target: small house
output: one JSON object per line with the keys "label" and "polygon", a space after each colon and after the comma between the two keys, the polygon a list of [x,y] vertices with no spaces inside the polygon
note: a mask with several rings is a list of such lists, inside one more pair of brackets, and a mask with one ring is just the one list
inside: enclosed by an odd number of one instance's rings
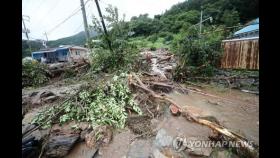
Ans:
{"label": "small house", "polygon": [[74,62],[81,59],[87,59],[89,54],[89,53],[88,49],[82,47],[76,46],[61,46],[57,48],[53,48],[43,49],[39,51],[33,52],[32,53],[32,58],[37,60],[40,61],[42,57],[45,57],[47,62],[47,63],[64,62]]}
{"label": "small house", "polygon": [[221,68],[230,69],[239,69],[258,70],[259,68],[259,18],[256,19],[248,23],[247,26],[238,31],[234,33],[231,39],[225,40],[222,41],[223,52],[223,56],[221,62]]}

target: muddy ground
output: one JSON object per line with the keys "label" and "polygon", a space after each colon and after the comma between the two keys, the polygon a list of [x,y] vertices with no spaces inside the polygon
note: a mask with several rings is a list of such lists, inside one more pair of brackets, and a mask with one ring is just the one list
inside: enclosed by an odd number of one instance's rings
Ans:
{"label": "muddy ground", "polygon": [[[172,157],[176,158],[191,157],[218,157],[222,158],[239,157],[229,149],[219,148],[200,148],[193,151],[185,150],[178,152],[174,149],[173,141],[176,137],[197,138],[201,140],[207,140],[214,134],[212,130],[205,126],[192,122],[187,121],[183,116],[173,116],[169,109],[169,105],[164,102],[138,102],[144,114],[143,116],[136,116],[130,113],[124,129],[114,129],[112,140],[109,144],[98,148],[90,148],[82,141],[76,143],[66,156],[68,158],[88,158],[92,157],[107,158],[146,158],[150,157],[159,158],[167,158]],[[193,88],[200,88],[200,92],[206,92],[215,96],[207,96],[200,93],[190,91],[186,94],[176,90],[167,93],[167,96],[172,99],[180,106],[189,110],[197,116],[205,118],[211,118],[227,128],[259,144],[259,99],[258,95],[245,93],[238,90],[224,88],[214,87],[210,85],[203,85],[204,88],[198,87]],[[66,96],[73,93],[87,82],[71,84],[66,84],[60,80],[55,83],[42,87],[30,89],[23,89],[23,99],[25,102],[23,105],[24,113],[23,124],[30,123],[33,117],[41,110],[58,102]],[[38,96],[43,91],[52,92],[52,96],[57,96],[57,98],[48,102]],[[156,60],[152,60],[152,71],[158,74],[162,77],[165,73],[160,71],[167,67],[155,65]],[[169,78],[168,73],[163,77]],[[169,64],[171,67],[175,64]],[[134,95],[140,95],[138,92]]]}

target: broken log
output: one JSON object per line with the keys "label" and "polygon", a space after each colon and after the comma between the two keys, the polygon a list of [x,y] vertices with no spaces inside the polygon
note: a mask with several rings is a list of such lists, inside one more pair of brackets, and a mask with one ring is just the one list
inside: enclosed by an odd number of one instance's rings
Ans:
{"label": "broken log", "polygon": [[169,60],[175,55],[172,55],[168,56],[159,60],[157,63],[160,63],[167,60]]}
{"label": "broken log", "polygon": [[151,86],[149,87],[152,87],[152,89],[157,89],[167,92],[173,91],[171,90],[175,88],[175,87],[171,85],[166,84],[161,82],[145,82],[147,83]]}
{"label": "broken log", "polygon": [[200,124],[208,127],[229,138],[237,141],[241,143],[242,145],[241,147],[245,149],[245,150],[249,152],[250,156],[254,157],[258,157],[258,149],[256,149],[253,145],[248,143],[248,140],[243,137],[239,136],[241,135],[236,134],[229,130],[216,123],[211,122],[207,120],[195,117],[193,114],[186,110],[183,110],[180,105],[179,105],[169,98],[164,95],[159,95],[157,94],[153,91],[147,88],[147,86],[143,84],[143,82],[137,77],[135,73],[132,73],[132,75],[136,80],[139,84],[139,86],[137,83],[131,82],[131,84],[144,90],[150,94],[152,96],[159,99],[164,100],[176,106],[186,119],[190,121],[193,121]]}
{"label": "broken log", "polygon": [[259,151],[255,148],[253,144],[248,143],[248,140],[243,137],[240,137],[240,135],[236,134],[229,130],[221,126],[207,120],[201,119],[197,119],[197,121],[196,122],[202,125],[204,125],[211,128],[212,129],[228,137],[233,140],[237,141],[237,142],[241,143],[241,144],[240,148],[244,148],[250,154],[247,156],[254,157],[258,157]]}

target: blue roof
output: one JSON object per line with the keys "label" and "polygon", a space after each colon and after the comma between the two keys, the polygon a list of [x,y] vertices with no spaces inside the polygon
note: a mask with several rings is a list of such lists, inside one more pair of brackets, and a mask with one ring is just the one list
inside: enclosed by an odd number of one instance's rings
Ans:
{"label": "blue roof", "polygon": [[248,32],[259,30],[259,18],[256,19],[250,23],[251,24],[238,31],[233,34],[235,35]]}

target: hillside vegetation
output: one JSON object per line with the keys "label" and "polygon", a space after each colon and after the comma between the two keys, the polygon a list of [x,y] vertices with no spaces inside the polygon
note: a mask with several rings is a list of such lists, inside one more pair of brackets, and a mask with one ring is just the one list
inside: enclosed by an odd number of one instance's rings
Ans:
{"label": "hillside vegetation", "polygon": [[[194,75],[212,76],[219,63],[222,54],[221,45],[221,41],[231,36],[236,31],[242,28],[248,22],[258,17],[258,0],[237,0],[233,1],[227,0],[188,0],[174,5],[164,13],[160,15],[155,15],[152,19],[146,14],[142,14],[131,18],[130,21],[126,21],[120,20],[118,13],[118,9],[109,5],[105,11],[105,15],[110,15],[104,17],[109,31],[109,38],[113,43],[117,43],[113,49],[113,52],[120,49],[124,52],[123,46],[130,45],[129,48],[149,48],[153,50],[157,48],[168,48],[179,57],[179,64],[174,73],[175,78],[179,79],[183,76]],[[94,27],[100,34],[99,39],[104,41],[98,45],[91,45],[95,48],[97,47],[101,54],[104,56],[102,52],[108,52],[109,48],[101,26],[97,18],[93,18]],[[199,25],[201,9],[203,12],[203,20],[212,17],[213,20],[206,20],[202,26],[201,34],[199,34]],[[106,63],[107,58],[99,58],[100,63]],[[115,53],[113,53],[107,57],[112,57]],[[111,63],[109,67],[114,67]],[[134,54],[135,50],[130,53]],[[121,59],[116,60],[121,62]]]}

